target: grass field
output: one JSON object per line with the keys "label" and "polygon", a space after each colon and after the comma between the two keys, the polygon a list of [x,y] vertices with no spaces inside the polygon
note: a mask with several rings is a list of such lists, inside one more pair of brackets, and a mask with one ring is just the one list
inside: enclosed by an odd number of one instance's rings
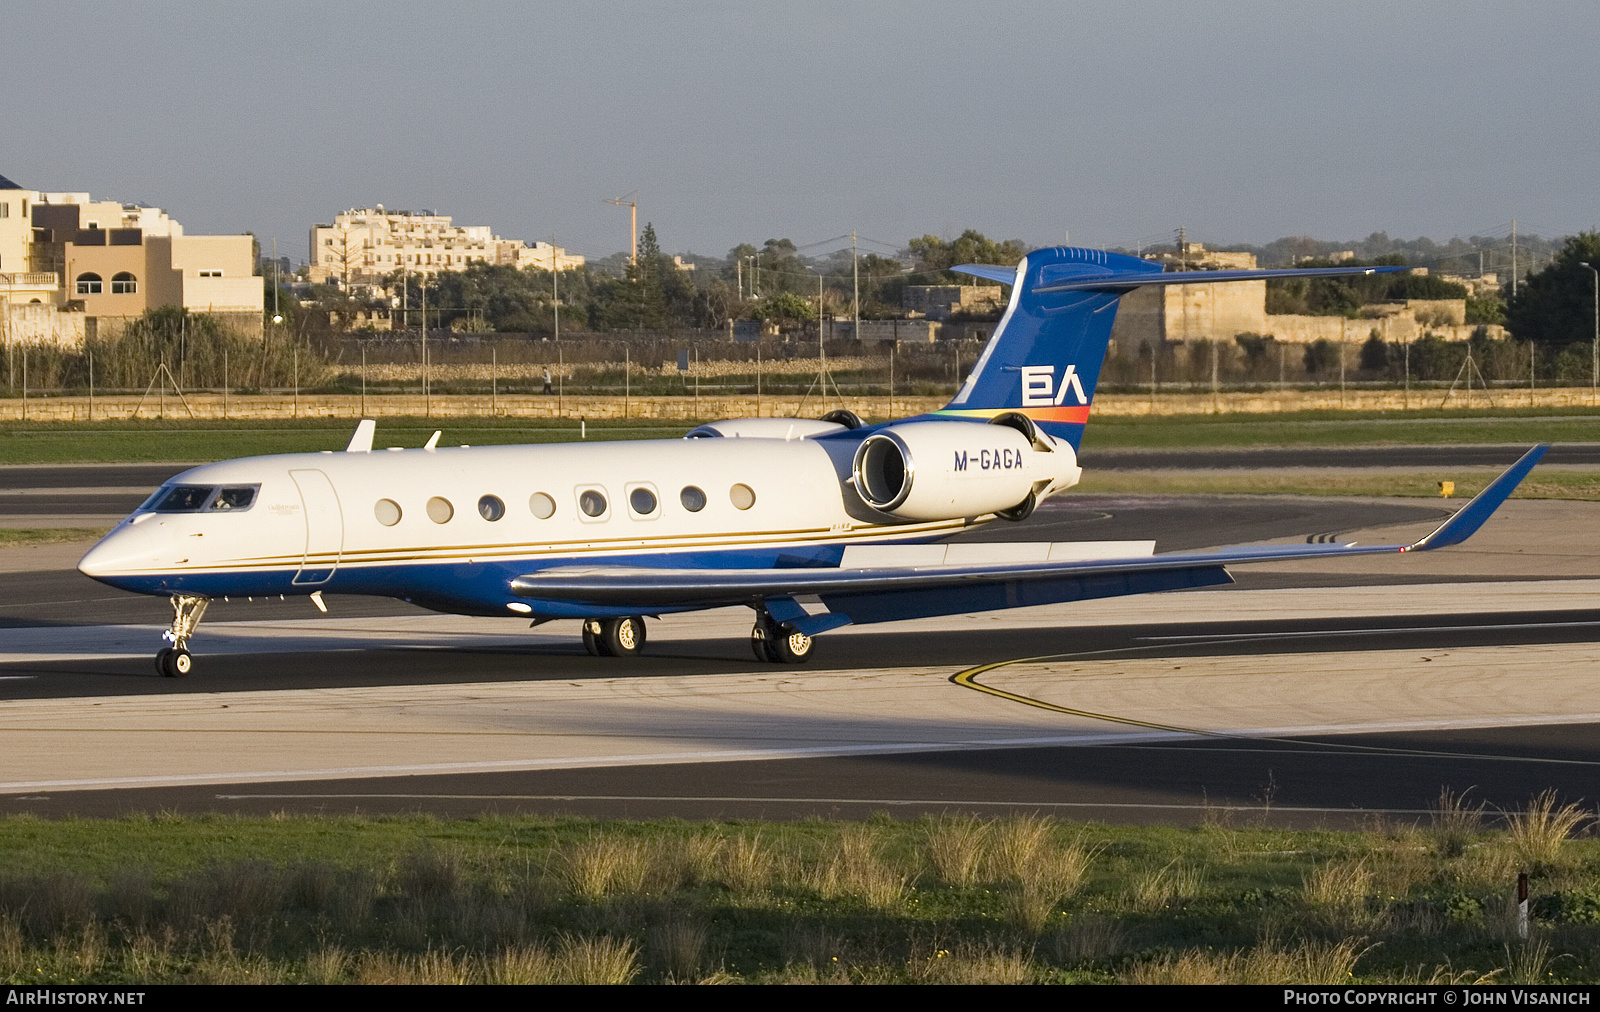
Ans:
{"label": "grass field", "polygon": [[[1495,412],[1414,412],[1404,415],[1322,412],[1144,417],[1097,416],[1085,432],[1084,449],[1141,448],[1163,449],[1290,446],[1423,445],[1600,441],[1600,413],[1527,409]],[[317,419],[296,421],[186,421],[0,422],[0,463],[215,460],[258,454],[339,449],[354,427],[348,422]],[[420,446],[436,428],[443,431],[444,445],[578,440],[578,422],[482,417],[441,419],[401,418],[379,420],[377,446]],[[693,426],[685,421],[588,422],[588,440],[678,437]]]}
{"label": "grass field", "polygon": [[[1271,830],[1244,823],[1221,811],[1194,829],[1063,823],[1035,816],[988,820],[956,815],[901,821],[760,823],[608,822],[558,818],[140,817],[115,821],[0,819],[0,979],[10,982],[929,982],[1590,982],[1600,979],[1600,842],[1566,837],[1588,815],[1542,798],[1490,829],[1481,810],[1444,796],[1431,819],[1355,832]],[[1523,869],[1533,873],[1535,928],[1526,943],[1516,935],[1510,896]]]}

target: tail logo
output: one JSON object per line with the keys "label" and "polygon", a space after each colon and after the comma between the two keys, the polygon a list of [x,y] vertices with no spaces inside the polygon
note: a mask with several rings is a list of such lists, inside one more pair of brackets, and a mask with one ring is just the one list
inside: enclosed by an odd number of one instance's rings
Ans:
{"label": "tail logo", "polygon": [[1058,387],[1055,381],[1055,366],[1024,366],[1020,369],[1022,407],[1062,406],[1065,402],[1069,391],[1075,396],[1077,405],[1088,405],[1088,399],[1076,370],[1075,364],[1068,364]]}

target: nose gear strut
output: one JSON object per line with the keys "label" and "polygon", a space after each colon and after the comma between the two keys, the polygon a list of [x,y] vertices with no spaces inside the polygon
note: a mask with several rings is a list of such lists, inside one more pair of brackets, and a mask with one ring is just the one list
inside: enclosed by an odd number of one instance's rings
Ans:
{"label": "nose gear strut", "polygon": [[160,650],[155,658],[156,671],[163,677],[186,677],[193,669],[193,659],[187,648],[188,640],[194,633],[210,601],[208,597],[188,595],[172,595],[170,599],[174,612],[174,618],[170,628],[161,635],[173,646]]}

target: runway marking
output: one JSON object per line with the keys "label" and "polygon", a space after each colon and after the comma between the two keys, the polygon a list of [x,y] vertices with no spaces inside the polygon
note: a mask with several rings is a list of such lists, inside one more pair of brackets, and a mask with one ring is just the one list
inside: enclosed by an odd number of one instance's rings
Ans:
{"label": "runway marking", "polygon": [[1167,733],[1240,742],[1264,742],[1314,747],[1331,752],[1427,758],[1460,759],[1557,765],[1600,766],[1600,760],[1565,759],[1527,756],[1467,753],[1290,738],[1251,735],[1162,724],[1122,716],[1072,708],[990,686],[976,680],[979,675],[1012,665],[1086,659],[1153,649],[1133,647],[1078,653],[1012,659],[978,666],[957,672],[948,679],[951,683],[1012,702],[1058,713]]}
{"label": "runway marking", "polygon": [[1332,636],[1370,636],[1403,633],[1424,633],[1579,628],[1600,627],[1600,620],[1584,621],[1480,624],[1469,624],[1438,626],[1402,626],[1382,628],[1355,628],[1249,633],[1229,633],[1187,634],[1137,637],[1142,642],[1228,643],[1235,642],[1258,642],[1276,639],[1302,639]]}
{"label": "runway marking", "polygon": [[1003,807],[1093,809],[1200,810],[1239,812],[1270,812],[1429,815],[1431,809],[1371,808],[1260,805],[1098,802],[1007,801],[985,800],[845,798],[632,795],[361,793],[317,794],[275,793],[271,794],[216,794],[218,800],[384,800],[549,801],[603,801],[822,804],[839,805],[928,806],[933,805]]}

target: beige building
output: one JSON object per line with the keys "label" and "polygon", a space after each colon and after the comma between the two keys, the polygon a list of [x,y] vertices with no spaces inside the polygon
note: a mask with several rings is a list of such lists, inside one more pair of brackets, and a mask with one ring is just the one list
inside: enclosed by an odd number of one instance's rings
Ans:
{"label": "beige building", "polygon": [[378,285],[383,277],[397,272],[432,274],[447,270],[461,270],[472,262],[544,270],[581,268],[586,259],[547,243],[502,239],[487,226],[455,226],[450,216],[410,210],[391,211],[378,204],[372,208],[351,209],[336,216],[332,223],[313,225],[310,234],[309,278],[312,282],[337,284],[344,288]]}
{"label": "beige building", "polygon": [[155,307],[174,306],[223,316],[235,325],[259,331],[265,298],[261,280],[254,272],[252,236],[190,236],[160,208],[93,200],[87,192],[26,191],[0,178],[0,283],[5,340],[79,345],[87,334],[104,332]]}
{"label": "beige building", "polygon": [[1000,312],[1004,309],[1003,288],[998,285],[949,285],[933,286],[907,285],[902,292],[902,307],[909,317],[941,321],[958,314],[979,314]]}

